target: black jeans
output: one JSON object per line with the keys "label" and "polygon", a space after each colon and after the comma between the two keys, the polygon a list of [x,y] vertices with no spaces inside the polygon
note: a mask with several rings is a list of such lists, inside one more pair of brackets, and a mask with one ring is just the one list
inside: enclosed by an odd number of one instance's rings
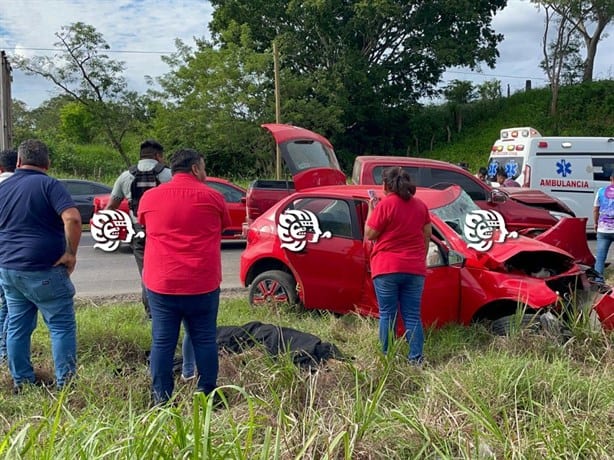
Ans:
{"label": "black jeans", "polygon": [[[143,263],[146,240],[144,236],[143,238],[132,238],[131,245],[141,280],[142,293],[141,296],[142,300],[145,310],[149,317],[151,317],[150,309],[145,286],[142,281]],[[143,227],[135,223],[134,227],[136,232],[142,231]]]}

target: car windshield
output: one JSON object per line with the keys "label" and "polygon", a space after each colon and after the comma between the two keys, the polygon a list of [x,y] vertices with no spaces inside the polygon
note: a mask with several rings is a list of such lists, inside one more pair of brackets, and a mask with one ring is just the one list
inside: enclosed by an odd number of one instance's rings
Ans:
{"label": "car windshield", "polygon": [[463,230],[467,214],[471,213],[480,209],[465,191],[461,190],[461,192],[455,200],[448,204],[439,208],[431,209],[431,212],[441,219],[466,241]]}

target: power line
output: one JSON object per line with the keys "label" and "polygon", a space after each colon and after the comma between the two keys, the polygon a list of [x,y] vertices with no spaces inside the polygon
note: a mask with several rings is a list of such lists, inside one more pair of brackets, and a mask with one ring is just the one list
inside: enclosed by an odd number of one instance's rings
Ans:
{"label": "power line", "polygon": [[[461,71],[447,70],[444,72],[452,74],[468,75],[501,78],[523,79],[540,80],[547,81],[547,79],[542,77],[528,76],[517,76],[497,74],[489,74],[473,71]],[[95,51],[112,53],[123,54],[149,54],[166,55],[171,54],[175,51],[156,51],[134,50],[106,50],[96,49]],[[63,51],[55,48],[21,47],[18,48],[22,50],[35,51]]]}
{"label": "power line", "polygon": [[509,78],[525,79],[536,80],[541,80],[548,81],[548,79],[543,77],[519,76],[504,75],[494,74],[487,74],[479,72],[463,71],[457,71],[447,70],[446,73],[456,74],[471,75],[475,75],[488,77]]}
{"label": "power line", "polygon": [[[175,51],[156,51],[134,50],[122,50],[100,49],[94,49],[94,51],[112,53],[138,54],[157,54],[161,55],[166,54],[171,54]],[[53,48],[46,48],[24,47],[19,47],[20,50],[37,51],[57,51],[61,52],[64,51],[59,49]]]}

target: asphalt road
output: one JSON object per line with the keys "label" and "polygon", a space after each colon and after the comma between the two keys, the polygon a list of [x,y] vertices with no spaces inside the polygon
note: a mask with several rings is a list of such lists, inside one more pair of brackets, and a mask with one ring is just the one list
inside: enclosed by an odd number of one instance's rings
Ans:
{"label": "asphalt road", "polygon": [[[108,253],[92,247],[94,242],[89,232],[83,232],[77,256],[77,266],[71,277],[76,289],[76,296],[83,298],[134,295],[140,293],[140,280],[135,260],[131,252],[120,251]],[[233,291],[242,288],[239,279],[239,265],[240,255],[245,246],[245,242],[224,241],[222,245],[222,266],[223,272],[222,291]]]}

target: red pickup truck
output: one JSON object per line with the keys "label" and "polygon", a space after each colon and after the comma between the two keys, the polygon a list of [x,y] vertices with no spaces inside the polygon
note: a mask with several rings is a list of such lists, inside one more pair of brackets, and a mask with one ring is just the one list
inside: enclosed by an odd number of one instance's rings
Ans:
{"label": "red pickup truck", "polygon": [[422,158],[387,156],[359,156],[355,159],[352,176],[352,184],[381,186],[383,170],[390,167],[401,167],[408,172],[414,183],[418,186],[436,188],[444,188],[450,185],[459,185],[476,203],[480,208],[498,211],[504,217],[507,227],[525,234],[538,234],[554,225],[563,217],[574,217],[573,211],[562,201],[539,190],[518,187],[494,188],[482,181],[461,167],[442,161]]}
{"label": "red pickup truck", "polygon": [[[355,160],[352,176],[352,183],[381,187],[382,171],[387,167],[400,166],[407,170],[417,186],[436,188],[445,188],[452,184],[458,185],[483,209],[497,210],[503,217],[509,231],[517,231],[526,236],[536,236],[555,225],[562,217],[574,217],[573,213],[563,202],[540,191],[526,188],[493,188],[459,166],[440,161],[421,158],[384,156],[358,156]],[[245,237],[250,224],[276,202],[296,191],[315,186],[346,184],[346,177],[340,169],[331,143],[322,136],[305,129],[283,124],[266,124],[262,126],[271,132],[275,139],[287,168],[294,178],[294,182],[280,181],[254,181],[248,189],[246,199],[247,221],[243,229]],[[583,234],[581,239],[574,235],[561,235],[559,247],[569,251],[580,263],[590,266],[594,265],[594,259]]]}

